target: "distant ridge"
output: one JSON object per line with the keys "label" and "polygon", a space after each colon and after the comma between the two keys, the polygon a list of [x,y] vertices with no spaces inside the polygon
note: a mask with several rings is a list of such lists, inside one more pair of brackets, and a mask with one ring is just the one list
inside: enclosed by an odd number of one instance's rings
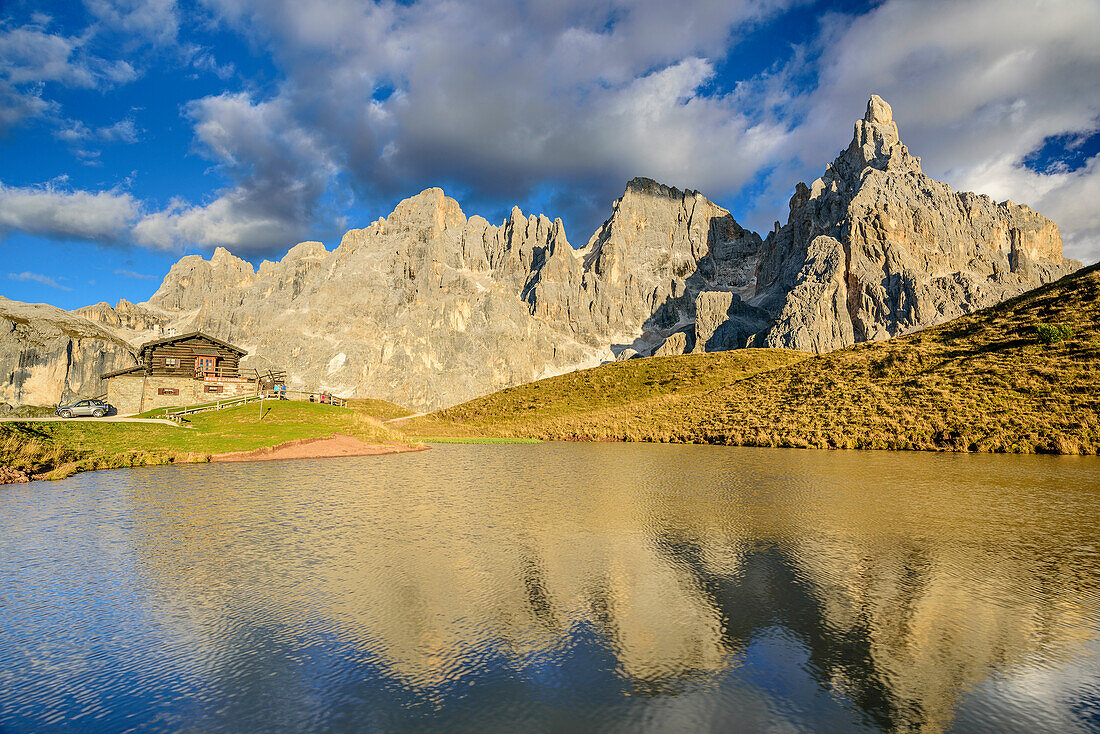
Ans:
{"label": "distant ridge", "polygon": [[[847,147],[814,183],[796,185],[787,223],[762,239],[697,191],[682,191],[642,177],[630,180],[609,217],[581,249],[571,247],[560,219],[524,215],[517,207],[499,226],[465,213],[437,187],[401,201],[388,217],[347,233],[333,252],[316,242],[296,244],[280,262],[264,262],[258,270],[219,247],[208,261],[194,254],[177,261],[147,304],[98,304],[75,312],[133,343],[164,333],[201,330],[246,348],[252,361],[286,367],[300,387],[389,400],[419,410],[451,405],[509,386],[633,356],[719,351],[757,345],[825,353],[854,343],[899,335],[991,305],[1072,271],[1080,264],[1064,259],[1057,226],[1026,207],[953,190],[925,176],[900,139],[889,105],[875,95]],[[21,354],[17,341],[6,352]]]}

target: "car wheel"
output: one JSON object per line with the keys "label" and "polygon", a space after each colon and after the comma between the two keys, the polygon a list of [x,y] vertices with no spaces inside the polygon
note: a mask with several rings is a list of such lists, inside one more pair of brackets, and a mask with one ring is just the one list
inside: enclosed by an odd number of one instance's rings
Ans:
{"label": "car wheel", "polygon": [[92,412],[93,417],[99,418],[104,416],[105,412],[103,409],[97,409]]}
{"label": "car wheel", "polygon": [[62,418],[70,418],[72,417],[72,413],[68,410],[63,410],[60,414]]}

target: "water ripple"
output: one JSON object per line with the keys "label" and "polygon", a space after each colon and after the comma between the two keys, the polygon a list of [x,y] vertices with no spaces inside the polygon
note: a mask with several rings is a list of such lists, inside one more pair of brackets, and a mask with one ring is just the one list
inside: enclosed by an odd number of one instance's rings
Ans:
{"label": "water ripple", "polygon": [[3,488],[4,527],[0,537],[0,731],[173,731],[402,730],[795,731],[1086,731],[1100,729],[1100,461],[1078,457],[1013,457],[793,451],[692,446],[546,444],[509,446],[437,446],[431,452],[383,457],[134,469]]}

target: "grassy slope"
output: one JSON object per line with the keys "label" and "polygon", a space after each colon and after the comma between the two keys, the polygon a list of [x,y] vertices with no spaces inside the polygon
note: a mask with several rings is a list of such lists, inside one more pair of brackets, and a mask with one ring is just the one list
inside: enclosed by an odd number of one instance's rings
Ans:
{"label": "grassy slope", "polygon": [[381,399],[350,399],[347,406],[356,411],[383,421],[410,415],[415,412],[402,406]]}
{"label": "grassy slope", "polygon": [[[577,436],[613,435],[605,428],[593,434],[587,429],[594,426],[614,426],[627,413],[657,410],[674,395],[680,398],[708,393],[762,371],[777,369],[809,358],[805,353],[783,350],[754,349],[707,354],[698,354],[630,360],[579,371],[507,389],[403,424],[403,429],[424,437],[451,435],[486,436],[523,436],[539,438],[559,438]],[[614,437],[629,440],[644,438],[626,425],[618,427]]]}
{"label": "grassy slope", "polygon": [[205,461],[210,454],[249,450],[276,445],[291,440],[347,434],[372,442],[391,442],[404,440],[400,433],[384,426],[366,410],[356,410],[298,401],[265,401],[261,420],[259,403],[195,416],[186,428],[154,424],[98,422],[90,419],[58,422],[0,424],[0,464],[33,474],[57,470],[56,477],[83,470],[184,461]]}
{"label": "grassy slope", "polygon": [[[415,436],[468,435],[699,442],[768,446],[918,449],[1023,452],[1100,453],[1100,332],[1100,266],[1095,266],[992,308],[911,335],[816,356],[791,355],[786,365],[780,353],[764,350],[633,360],[506,390],[405,424],[402,429]],[[1069,324],[1075,335],[1065,343],[1041,344],[1034,331],[1038,323]]]}

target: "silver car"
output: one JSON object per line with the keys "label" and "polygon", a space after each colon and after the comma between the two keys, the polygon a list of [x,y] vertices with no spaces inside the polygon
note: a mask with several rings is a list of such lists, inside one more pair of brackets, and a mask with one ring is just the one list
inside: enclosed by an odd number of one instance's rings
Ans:
{"label": "silver car", "polygon": [[106,415],[109,411],[110,407],[105,401],[93,399],[79,401],[68,405],[61,405],[55,410],[55,414],[63,418],[69,418],[83,416],[101,417]]}

